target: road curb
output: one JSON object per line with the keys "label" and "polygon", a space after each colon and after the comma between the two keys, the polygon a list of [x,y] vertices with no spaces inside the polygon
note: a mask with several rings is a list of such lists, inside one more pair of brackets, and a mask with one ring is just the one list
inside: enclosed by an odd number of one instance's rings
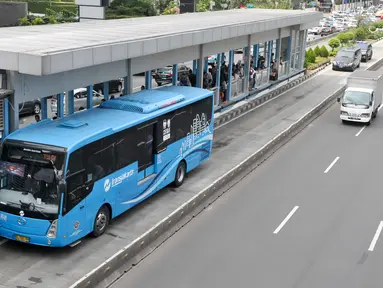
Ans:
{"label": "road curb", "polygon": [[[337,97],[345,90],[346,85],[344,85],[308,112],[297,121],[276,136],[261,148],[234,167],[203,190],[182,205],[139,237],[120,250],[100,265],[73,284],[68,288],[85,288],[94,287],[99,283],[103,281],[114,272],[118,270],[129,262],[133,260],[135,264],[144,258],[150,252],[143,255],[142,251],[161,238],[161,243],[154,247],[152,251],[158,247],[180,228],[177,223],[188,218],[190,219],[202,211],[216,199],[222,195],[225,191],[218,195],[218,191],[229,185],[240,176],[253,170],[307,126],[324,112],[335,102]],[[382,58],[365,70],[373,70],[383,65],[383,58]],[[253,103],[261,100],[257,99]]]}

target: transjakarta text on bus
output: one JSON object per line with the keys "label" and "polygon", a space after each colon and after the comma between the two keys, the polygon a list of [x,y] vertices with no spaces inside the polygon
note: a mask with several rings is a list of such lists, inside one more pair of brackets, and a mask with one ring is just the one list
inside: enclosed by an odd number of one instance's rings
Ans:
{"label": "transjakarta text on bus", "polygon": [[0,162],[0,236],[21,242],[47,246],[63,246],[77,244],[81,238],[91,233],[95,236],[99,236],[105,232],[111,219],[119,215],[171,183],[178,187],[182,184],[187,173],[209,158],[211,153],[213,134],[213,93],[207,90],[191,87],[170,86],[152,90],[146,90],[133,94],[104,102],[99,107],[77,113],[58,120],[45,120],[14,132],[5,139],[2,148]]}

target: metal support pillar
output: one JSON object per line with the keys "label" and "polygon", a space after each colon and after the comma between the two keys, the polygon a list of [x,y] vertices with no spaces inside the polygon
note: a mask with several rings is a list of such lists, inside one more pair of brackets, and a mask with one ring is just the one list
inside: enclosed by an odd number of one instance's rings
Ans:
{"label": "metal support pillar", "polygon": [[151,73],[153,72],[149,71],[146,71],[145,74],[145,88],[149,90],[152,89],[152,75]]}
{"label": "metal support pillar", "polygon": [[279,65],[280,63],[280,55],[281,55],[280,51],[281,47],[281,39],[276,39],[276,49],[275,58],[278,62]]}
{"label": "metal support pillar", "polygon": [[193,69],[193,74],[196,74],[197,72],[197,60],[193,60],[193,66],[192,71]]}
{"label": "metal support pillar", "polygon": [[294,40],[292,44],[293,44],[292,49],[291,56],[292,54],[291,58],[292,62],[292,67],[294,71],[296,68],[296,54],[297,38],[297,31],[295,30],[293,30],[293,36],[294,34],[293,40]]}
{"label": "metal support pillar", "polygon": [[64,93],[61,93],[57,95],[57,117],[59,118],[63,118],[64,116],[64,109],[65,111],[64,104]]}
{"label": "metal support pillar", "polygon": [[286,62],[287,68],[287,75],[291,74],[290,73],[291,67],[291,49],[292,51],[291,47],[292,41],[291,36],[287,37],[288,39],[288,44],[286,54],[286,60],[287,64]]}
{"label": "metal support pillar", "polygon": [[200,45],[199,48],[199,59],[197,59],[197,65],[196,82],[196,87],[201,88],[203,87],[203,67],[204,63],[203,54],[203,45]]}
{"label": "metal support pillar", "polygon": [[45,97],[44,96],[41,100],[41,118],[42,120],[47,119],[48,115],[47,110],[48,106],[47,108],[47,98]]}
{"label": "metal support pillar", "polygon": [[303,69],[304,67],[304,62],[306,50],[306,44],[307,34],[307,30],[303,30],[302,33],[303,34],[302,37],[301,45],[300,62],[299,69]]}
{"label": "metal support pillar", "polygon": [[87,85],[87,109],[89,109],[93,108],[93,85],[89,85],[88,87]]}
{"label": "metal support pillar", "polygon": [[22,94],[23,92],[19,90],[15,90],[15,92],[13,96],[11,96],[10,101],[11,106],[10,113],[10,132],[17,131],[15,130],[19,129],[19,104],[17,101],[18,97],[20,100]]}
{"label": "metal support pillar", "polygon": [[9,102],[8,98],[5,98],[3,101],[3,119],[4,127],[2,135],[2,141],[4,141],[4,138],[9,135],[10,126],[9,125]]}
{"label": "metal support pillar", "polygon": [[[272,57],[271,59],[272,54],[273,42],[272,40],[270,41],[268,41],[267,50],[267,65],[266,63],[267,71],[267,82],[269,82],[271,70],[272,69],[271,65]],[[265,48],[266,50],[266,45]]]}
{"label": "metal support pillar", "polygon": [[269,42],[264,42],[263,56],[265,59],[266,61],[267,57],[267,49],[266,51],[267,47],[267,43]]}
{"label": "metal support pillar", "polygon": [[208,65],[209,67],[208,61],[208,57],[205,57],[204,60],[204,72],[208,72]]}
{"label": "metal support pillar", "polygon": [[172,84],[173,86],[177,86],[178,82],[178,66],[177,64],[173,64],[172,79]]}
{"label": "metal support pillar", "polygon": [[[103,90],[103,94],[105,95],[103,95],[105,100],[108,100],[109,98],[109,82],[104,82]],[[102,95],[97,95],[100,96]]]}
{"label": "metal support pillar", "polygon": [[229,53],[229,57],[228,74],[228,81],[227,90],[226,101],[230,101],[231,100],[232,84],[232,69],[234,61],[234,50],[231,50]]}
{"label": "metal support pillar", "polygon": [[249,75],[250,71],[251,53],[251,36],[248,36],[248,41],[247,48],[246,46],[244,52],[245,56],[244,71],[243,89],[243,92],[247,92],[249,89]]}
{"label": "metal support pillar", "polygon": [[253,44],[253,54],[254,68],[257,68],[258,66],[259,50],[259,44],[255,44],[254,46]]}
{"label": "metal support pillar", "polygon": [[126,76],[126,80],[124,85],[125,85],[127,89],[125,91],[125,95],[133,94],[134,87],[133,86],[134,82],[133,84],[132,64],[131,59],[128,59],[127,62],[127,67],[128,75]]}
{"label": "metal support pillar", "polygon": [[128,93],[128,78],[127,76],[123,78],[124,85],[123,86],[123,95],[127,95]]}
{"label": "metal support pillar", "polygon": [[221,81],[221,72],[222,58],[222,54],[220,53],[218,54],[217,55],[217,64],[216,81],[217,92],[216,97],[219,99],[215,99],[215,105],[219,105],[220,93]]}
{"label": "metal support pillar", "polygon": [[[68,115],[70,115],[74,114],[74,91],[72,90],[67,92],[68,98],[67,96],[68,100],[67,98],[68,104]],[[104,94],[105,96],[105,93]]]}

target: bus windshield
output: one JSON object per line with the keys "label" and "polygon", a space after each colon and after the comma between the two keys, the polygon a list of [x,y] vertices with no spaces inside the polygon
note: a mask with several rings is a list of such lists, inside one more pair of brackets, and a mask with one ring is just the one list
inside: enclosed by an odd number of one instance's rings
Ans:
{"label": "bus windshield", "polygon": [[5,143],[2,150],[0,161],[0,210],[9,213],[33,218],[46,219],[50,220],[57,219],[60,201],[58,186],[59,180],[62,175],[65,154],[43,149],[25,147],[17,145],[12,145]]}

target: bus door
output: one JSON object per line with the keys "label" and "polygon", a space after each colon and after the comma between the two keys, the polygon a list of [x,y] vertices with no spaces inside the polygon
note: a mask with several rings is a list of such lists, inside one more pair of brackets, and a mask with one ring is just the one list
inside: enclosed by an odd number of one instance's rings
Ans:
{"label": "bus door", "polygon": [[139,127],[137,132],[138,136],[137,146],[138,150],[138,179],[137,177],[138,185],[138,194],[140,194],[146,190],[148,186],[152,183],[156,175],[153,173],[155,172],[154,165],[154,142],[155,144],[154,134],[156,122],[153,122],[140,127]]}

